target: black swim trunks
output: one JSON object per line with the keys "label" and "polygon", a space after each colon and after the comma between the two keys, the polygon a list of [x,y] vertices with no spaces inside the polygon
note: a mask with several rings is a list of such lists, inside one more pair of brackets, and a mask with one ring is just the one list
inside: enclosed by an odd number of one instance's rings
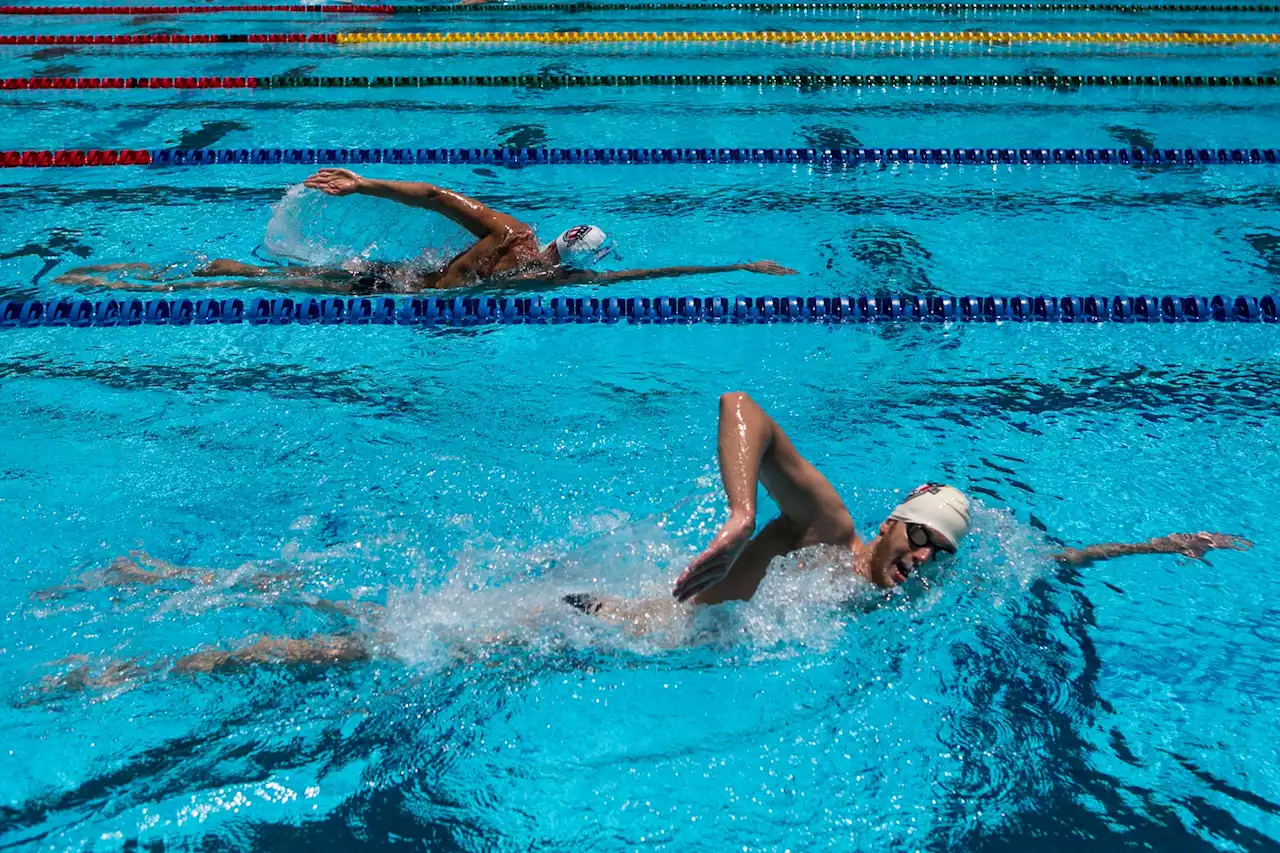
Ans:
{"label": "black swim trunks", "polygon": [[578,593],[576,594],[569,594],[562,597],[562,601],[579,610],[592,616],[599,611],[603,604],[595,596],[584,593]]}
{"label": "black swim trunks", "polygon": [[368,295],[380,293],[397,292],[403,288],[398,287],[396,281],[397,265],[385,262],[364,262],[358,271],[351,273],[348,285],[353,295]]}

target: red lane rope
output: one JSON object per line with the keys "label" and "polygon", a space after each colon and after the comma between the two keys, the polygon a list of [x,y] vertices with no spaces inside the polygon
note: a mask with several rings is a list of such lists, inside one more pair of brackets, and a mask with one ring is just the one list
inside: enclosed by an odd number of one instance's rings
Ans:
{"label": "red lane rope", "polygon": [[335,34],[214,34],[208,35],[186,34],[150,34],[146,35],[102,35],[80,36],[44,35],[0,35],[0,45],[138,45],[171,44],[258,43],[317,43],[336,44],[339,37]]}
{"label": "red lane rope", "polygon": [[397,10],[391,5],[322,5],[282,4],[278,5],[171,6],[32,6],[0,5],[0,15],[159,15],[201,13],[242,12],[320,13],[393,14]]}
{"label": "red lane rope", "polygon": [[150,165],[152,161],[152,153],[147,150],[63,150],[53,151],[8,151],[0,152],[0,168],[27,167],[69,167],[92,166],[138,165]]}

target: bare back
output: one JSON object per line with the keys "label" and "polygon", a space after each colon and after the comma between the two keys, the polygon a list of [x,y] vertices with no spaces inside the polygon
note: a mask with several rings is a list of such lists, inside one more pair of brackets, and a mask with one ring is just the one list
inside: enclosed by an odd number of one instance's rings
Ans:
{"label": "bare back", "polygon": [[468,249],[452,258],[443,270],[424,276],[422,289],[427,290],[465,287],[510,276],[514,273],[526,271],[530,266],[541,266],[541,249],[531,228],[521,225],[484,236]]}

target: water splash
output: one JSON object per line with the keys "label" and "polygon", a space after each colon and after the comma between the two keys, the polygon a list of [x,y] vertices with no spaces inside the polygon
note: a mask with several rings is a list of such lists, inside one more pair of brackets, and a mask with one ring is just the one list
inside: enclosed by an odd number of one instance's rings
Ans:
{"label": "water splash", "polygon": [[[989,509],[975,502],[973,531],[963,556],[898,590],[881,590],[851,572],[851,552],[839,547],[813,546],[774,560],[754,599],[704,609],[676,605],[670,595],[670,583],[695,552],[655,519],[632,522],[624,515],[601,515],[582,520],[579,525],[598,534],[566,553],[556,554],[556,544],[525,545],[489,537],[473,538],[451,557],[455,564],[436,585],[390,590],[386,627],[395,655],[429,668],[519,647],[541,655],[574,650],[622,650],[651,656],[689,645],[746,651],[749,658],[772,657],[830,650],[861,615],[885,607],[908,615],[937,608],[946,623],[945,604],[963,602],[954,618],[964,621],[1014,602],[1050,565],[1034,532],[1006,511]],[[608,620],[585,615],[561,601],[568,592],[607,596],[624,616]]]}
{"label": "water splash", "polygon": [[271,258],[316,266],[340,266],[349,261],[374,259],[405,262],[424,269],[435,269],[471,242],[460,228],[441,217],[383,200],[365,196],[333,197],[307,189],[299,184],[290,187],[272,209],[263,240],[263,247]]}

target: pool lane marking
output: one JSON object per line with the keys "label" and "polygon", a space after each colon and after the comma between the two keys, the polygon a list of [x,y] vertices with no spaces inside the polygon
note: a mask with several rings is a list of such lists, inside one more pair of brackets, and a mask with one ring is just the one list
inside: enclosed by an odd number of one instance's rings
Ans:
{"label": "pool lane marking", "polygon": [[770,44],[843,43],[975,44],[986,45],[1046,44],[1219,46],[1280,43],[1280,33],[1191,33],[1052,32],[856,31],[807,31],[571,32],[519,32],[238,34],[52,35],[0,35],[0,45],[158,45],[292,43],[351,45],[423,44],[428,45],[590,44],[609,43],[645,44],[654,43],[766,43]]}

